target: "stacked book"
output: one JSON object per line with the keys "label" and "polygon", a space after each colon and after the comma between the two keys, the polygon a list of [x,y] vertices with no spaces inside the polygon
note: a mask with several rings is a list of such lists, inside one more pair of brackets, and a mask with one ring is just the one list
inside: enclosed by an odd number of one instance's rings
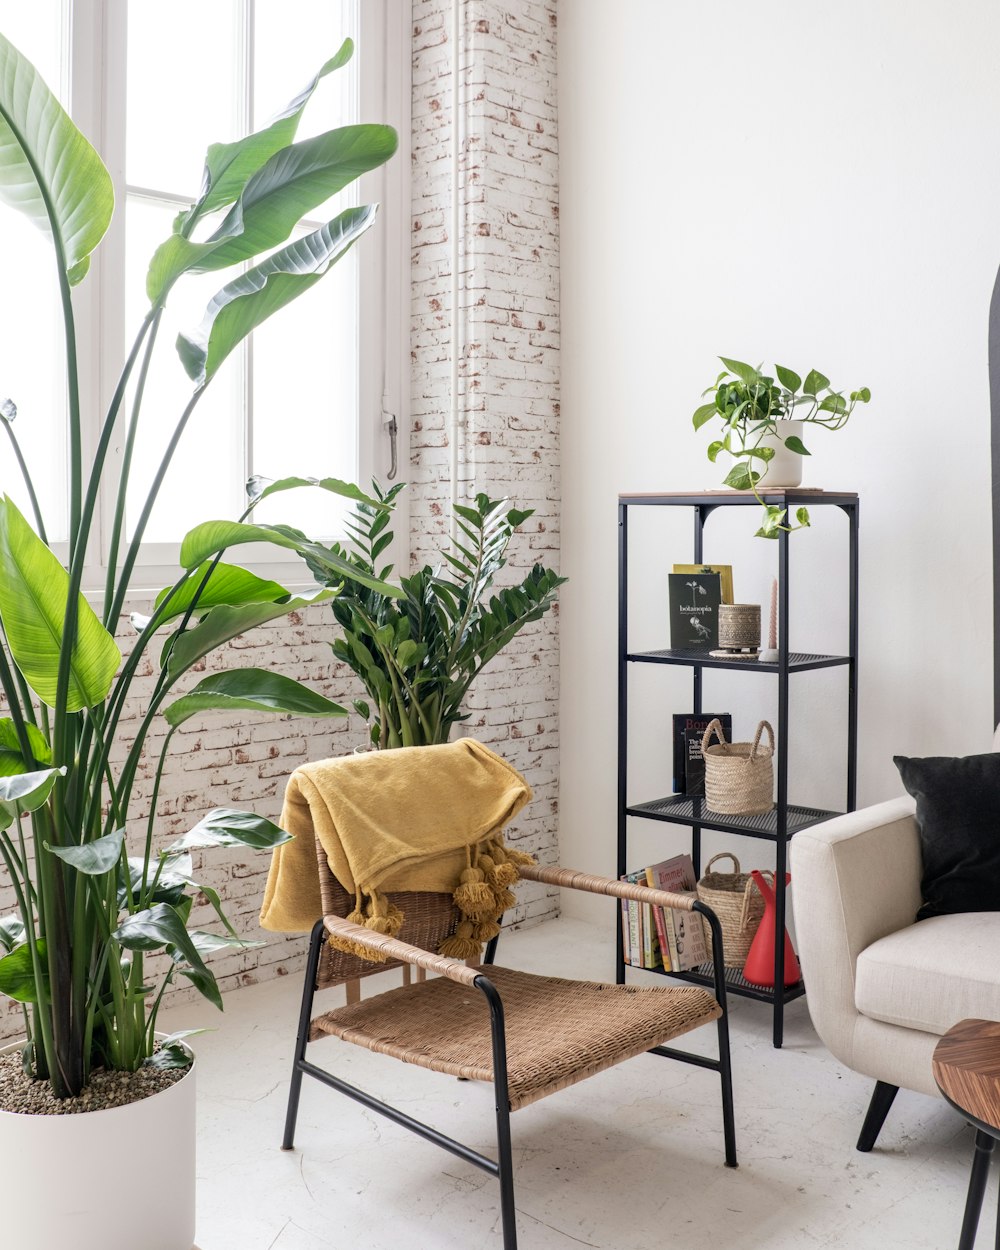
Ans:
{"label": "stacked book", "polygon": [[[657,907],[644,903],[622,899],[621,910],[625,962],[634,967],[665,971],[686,971],[708,962],[709,958],[701,917],[694,913]],[[674,893],[694,895],[696,882],[691,856],[683,854],[624,876],[623,880]]]}

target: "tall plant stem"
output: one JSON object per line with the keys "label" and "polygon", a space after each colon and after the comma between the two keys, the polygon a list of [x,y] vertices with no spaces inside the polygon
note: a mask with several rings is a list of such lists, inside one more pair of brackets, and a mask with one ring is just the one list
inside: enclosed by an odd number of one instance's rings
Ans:
{"label": "tall plant stem", "polygon": [[3,422],[28,494],[39,536],[48,545],[48,539],[39,503],[29,471],[13,428],[12,421],[4,419]]}
{"label": "tall plant stem", "polygon": [[106,628],[114,630],[113,617],[109,613],[114,600],[115,578],[121,539],[124,527],[127,489],[145,386],[158,332],[163,309],[159,306],[153,313],[142,362],[136,382],[136,387],[124,445],[115,503],[115,508],[107,556],[107,570],[104,600],[105,613],[104,622]]}

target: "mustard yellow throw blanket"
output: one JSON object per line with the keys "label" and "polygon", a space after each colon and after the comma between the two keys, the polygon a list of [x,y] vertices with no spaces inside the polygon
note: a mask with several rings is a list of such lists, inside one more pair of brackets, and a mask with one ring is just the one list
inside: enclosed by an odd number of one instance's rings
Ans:
{"label": "mustard yellow throw blanket", "polygon": [[[267,930],[289,932],[308,930],[322,914],[314,837],[323,845],[333,876],[357,899],[349,920],[394,936],[402,925],[402,914],[382,894],[387,891],[452,892],[464,919],[440,951],[458,958],[475,958],[482,942],[496,934],[496,918],[515,901],[508,887],[517,879],[517,862],[531,862],[531,857],[503,846],[501,831],[532,797],[525,779],[504,760],[474,739],[460,739],[454,743],[379,751],[310,763],[294,770],[287,784],[281,823],[295,838],[274,850],[259,922]],[[346,945],[353,953],[377,960],[369,951]]]}

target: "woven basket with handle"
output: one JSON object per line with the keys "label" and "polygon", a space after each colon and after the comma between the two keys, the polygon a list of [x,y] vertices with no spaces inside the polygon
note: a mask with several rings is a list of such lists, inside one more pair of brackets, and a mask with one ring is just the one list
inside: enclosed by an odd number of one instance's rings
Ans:
{"label": "woven basket with handle", "polygon": [[[702,752],[705,763],[705,801],[708,808],[715,812],[732,815],[751,815],[769,812],[773,807],[773,770],[774,736],[770,722],[761,720],[752,743],[736,742],[726,743],[720,721],[716,717],[706,728],[702,741]],[[761,735],[766,729],[769,745],[761,744]],[[712,733],[718,737],[719,743],[710,746]]]}
{"label": "woven basket with handle", "polygon": [[[750,874],[741,872],[739,860],[732,853],[724,852],[712,857],[697,885],[698,898],[716,912],[721,926],[723,942],[723,958],[725,966],[742,968],[765,910],[765,903]],[[734,867],[732,872],[712,871],[713,865],[721,859],[730,859]],[[704,928],[710,958],[714,957],[710,927],[705,923]]]}

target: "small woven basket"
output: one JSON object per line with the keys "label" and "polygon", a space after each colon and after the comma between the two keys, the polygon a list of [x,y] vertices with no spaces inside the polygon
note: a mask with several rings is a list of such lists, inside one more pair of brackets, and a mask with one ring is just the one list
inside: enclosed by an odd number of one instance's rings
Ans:
{"label": "small woven basket", "polygon": [[[723,852],[712,857],[697,885],[698,898],[715,911],[720,922],[723,942],[723,962],[728,967],[743,967],[765,909],[765,903],[750,874],[741,872],[739,860],[732,853]],[[719,859],[730,859],[735,867],[733,872],[713,872],[712,867]],[[713,958],[713,946],[710,926],[704,923],[709,959]]]}
{"label": "small woven basket", "polygon": [[[720,721],[714,718],[705,730],[702,741],[702,752],[705,762],[705,804],[713,812],[731,815],[751,815],[769,812],[773,807],[773,770],[774,734],[769,722],[761,720],[752,743],[726,743]],[[770,745],[761,745],[761,736],[766,729]],[[709,745],[713,731],[719,739],[718,745]]]}

